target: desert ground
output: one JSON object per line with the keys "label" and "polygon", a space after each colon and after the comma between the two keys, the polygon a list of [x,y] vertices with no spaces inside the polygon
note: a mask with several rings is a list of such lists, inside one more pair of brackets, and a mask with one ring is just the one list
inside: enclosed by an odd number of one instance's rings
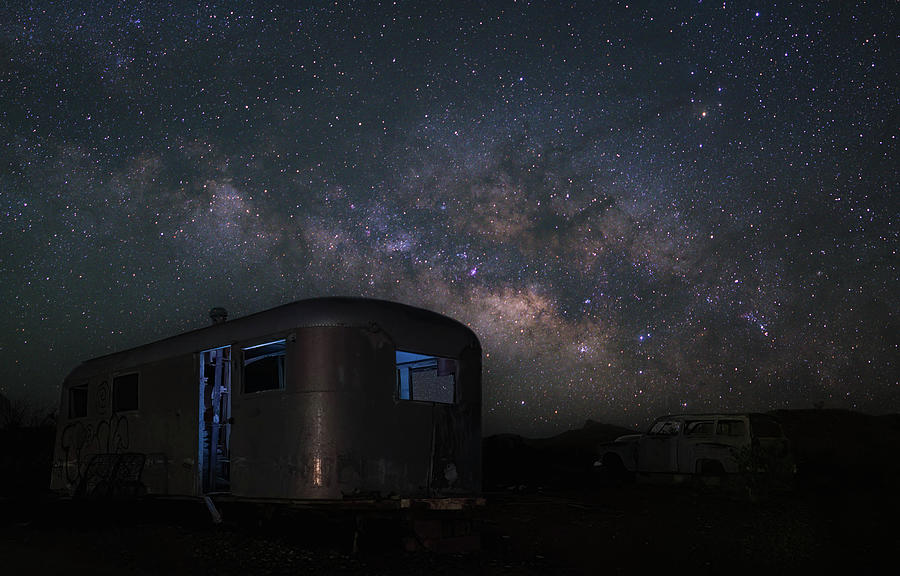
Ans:
{"label": "desert ground", "polygon": [[708,574],[809,573],[885,573],[900,549],[900,482],[900,415],[874,417],[845,411],[813,410],[776,412],[792,441],[800,470],[790,488],[762,486],[753,491],[737,479],[714,485],[692,482],[680,485],[614,481],[594,475],[590,465],[597,444],[619,435],[623,430],[588,421],[583,428],[546,439],[529,439],[511,435],[489,436],[484,443],[485,506],[475,517],[482,547],[470,553],[406,552],[400,544],[403,522],[389,518],[358,530],[355,518],[294,510],[262,515],[223,511],[223,523],[213,524],[205,508],[196,502],[162,502],[151,499],[126,503],[76,502],[54,498],[41,489],[39,459],[11,458],[11,452],[32,454],[44,442],[22,432],[0,437],[6,449],[0,505],[0,564],[6,574],[505,574],[632,574],[656,571]]}

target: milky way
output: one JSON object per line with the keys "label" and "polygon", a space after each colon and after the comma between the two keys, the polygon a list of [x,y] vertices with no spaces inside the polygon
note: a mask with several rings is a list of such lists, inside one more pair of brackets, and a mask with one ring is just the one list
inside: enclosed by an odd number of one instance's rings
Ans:
{"label": "milky way", "polygon": [[632,426],[659,412],[829,407],[879,412],[898,410],[897,231],[897,23],[893,5],[755,8],[702,2],[559,5],[553,2],[360,3],[311,3],[304,9],[272,8],[267,2],[177,7],[174,3],[9,3],[0,10],[0,209],[1,393],[34,404],[55,402],[61,380],[78,361],[205,325],[210,306],[226,306],[233,318],[301,298],[325,295],[378,296],[427,307],[460,319],[477,331],[485,350],[484,428],[542,434],[580,425],[587,417]]}

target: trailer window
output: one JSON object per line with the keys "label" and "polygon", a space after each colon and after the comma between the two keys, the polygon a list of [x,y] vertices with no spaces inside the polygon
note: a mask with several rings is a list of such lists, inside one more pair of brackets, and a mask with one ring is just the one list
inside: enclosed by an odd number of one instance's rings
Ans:
{"label": "trailer window", "polygon": [[245,348],[243,350],[243,393],[252,393],[270,390],[284,389],[284,374],[286,347],[286,339],[279,340]]}
{"label": "trailer window", "polygon": [[113,377],[113,408],[114,412],[118,412],[129,411],[138,409],[139,400],[138,382],[139,378],[137,373],[133,373]]}
{"label": "trailer window", "polygon": [[445,403],[449,404],[455,402],[455,382],[458,365],[456,359],[407,352],[398,350],[396,353],[397,397],[402,400],[407,400]]}
{"label": "trailer window", "polygon": [[68,396],[68,417],[71,419],[85,417],[87,416],[88,394],[88,385],[84,385],[74,386],[69,389]]}

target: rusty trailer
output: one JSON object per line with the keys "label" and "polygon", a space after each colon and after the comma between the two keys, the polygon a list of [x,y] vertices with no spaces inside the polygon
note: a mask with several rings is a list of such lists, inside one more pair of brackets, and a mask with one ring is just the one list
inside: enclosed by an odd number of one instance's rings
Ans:
{"label": "rusty trailer", "polygon": [[63,493],[93,497],[148,495],[347,506],[387,503],[400,509],[462,508],[481,502],[481,347],[475,334],[463,324],[431,311],[387,301],[350,298],[321,298],[300,301],[229,321],[221,309],[213,309],[211,326],[84,362],[69,374],[62,386],[51,488]]}

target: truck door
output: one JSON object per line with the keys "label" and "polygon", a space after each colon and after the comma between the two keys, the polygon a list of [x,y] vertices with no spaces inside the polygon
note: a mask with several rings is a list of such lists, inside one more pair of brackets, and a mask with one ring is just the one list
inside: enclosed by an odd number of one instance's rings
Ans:
{"label": "truck door", "polygon": [[682,423],[678,420],[670,419],[659,419],[651,427],[650,431],[642,437],[639,444],[637,465],[639,472],[652,473],[671,473],[677,471],[678,442],[682,427]]}

